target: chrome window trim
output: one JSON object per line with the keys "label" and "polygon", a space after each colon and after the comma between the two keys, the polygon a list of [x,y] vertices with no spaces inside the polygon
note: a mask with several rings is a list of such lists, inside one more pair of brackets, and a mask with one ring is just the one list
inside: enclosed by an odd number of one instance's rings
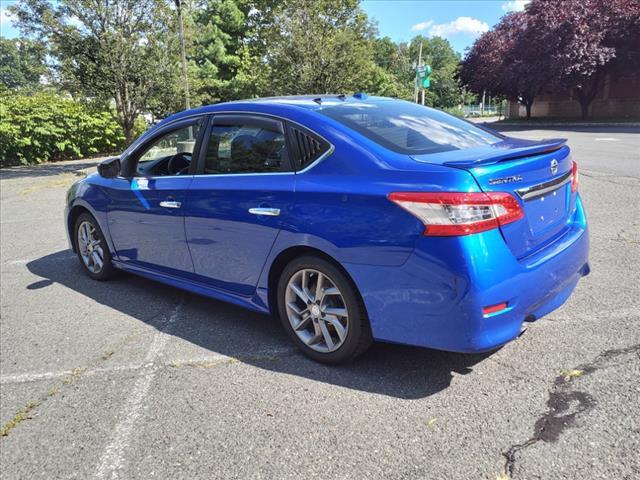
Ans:
{"label": "chrome window trim", "polygon": [[285,117],[269,113],[250,111],[225,110],[221,111],[209,112],[209,115],[214,116],[218,114],[237,114],[256,115],[270,117],[275,119],[297,125],[311,132],[326,142],[329,146],[326,152],[321,155],[313,162],[304,168],[298,171],[294,170],[287,172],[263,172],[245,173],[223,174],[198,174],[193,177],[212,177],[235,176],[260,175],[277,175],[300,174],[305,173],[325,159],[335,151],[335,146],[322,135],[319,134],[314,130],[305,125]]}
{"label": "chrome window trim", "polygon": [[[329,147],[326,151],[310,164],[295,173],[302,174],[307,172],[333,153],[335,149],[334,145],[327,141]],[[325,139],[322,136],[321,138]]]}
{"label": "chrome window trim", "polygon": [[[207,177],[227,177],[257,175],[292,175],[305,173],[319,164],[335,151],[335,146],[323,136],[307,126],[293,120],[275,114],[253,111],[231,110],[220,110],[222,111],[202,112],[186,116],[173,120],[162,126],[162,130],[169,127],[174,124],[194,117],[209,116],[214,116],[218,114],[235,114],[258,115],[269,117],[282,121],[297,125],[308,130],[320,138],[328,144],[329,148],[313,162],[302,169],[297,171],[293,170],[288,172],[262,172],[244,173],[222,174],[203,174],[187,175],[181,176],[194,178]],[[141,177],[131,177],[134,178],[145,178],[150,179],[171,177],[167,175],[165,176]],[[135,142],[129,147],[132,151],[136,149]]]}
{"label": "chrome window trim", "polygon": [[515,191],[521,199],[525,201],[533,199],[551,192],[570,182],[572,173],[573,172],[569,171],[555,179],[525,188],[519,189]]}
{"label": "chrome window trim", "polygon": [[[139,137],[130,145],[124,150],[120,156],[121,159],[132,154],[135,150],[150,139],[145,138],[147,132],[148,132],[154,127],[159,125],[152,126]],[[164,133],[166,128],[183,121],[189,120],[196,117],[206,117],[210,114],[204,113],[200,113],[196,114],[193,114],[177,119],[171,121],[161,127],[159,127],[158,132],[154,132],[150,137],[155,137],[156,134],[161,135]]]}

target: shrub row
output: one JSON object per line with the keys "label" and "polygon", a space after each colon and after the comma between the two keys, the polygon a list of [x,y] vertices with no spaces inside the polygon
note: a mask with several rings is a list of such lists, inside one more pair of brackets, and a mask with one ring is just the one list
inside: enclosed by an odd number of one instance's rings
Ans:
{"label": "shrub row", "polygon": [[19,94],[15,91],[5,91],[0,94],[0,167],[19,164],[33,164],[46,161],[80,157],[115,151],[123,146],[125,139],[121,128],[116,120],[114,112],[98,103],[75,100],[52,93],[42,92],[28,96]]}

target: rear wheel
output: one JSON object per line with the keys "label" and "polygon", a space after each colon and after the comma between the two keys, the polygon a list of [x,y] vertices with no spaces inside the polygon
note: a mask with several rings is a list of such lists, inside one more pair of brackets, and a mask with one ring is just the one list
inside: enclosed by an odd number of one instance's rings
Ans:
{"label": "rear wheel", "polygon": [[83,268],[88,275],[95,280],[106,280],[115,276],[115,269],[112,265],[111,260],[112,260],[107,243],[94,217],[87,213],[82,213],[76,221],[74,230],[77,254]]}
{"label": "rear wheel", "polygon": [[280,317],[284,327],[293,340],[306,355],[319,362],[335,364],[351,360],[363,352],[370,346],[372,339],[368,319],[361,298],[355,287],[347,276],[333,264],[319,257],[305,256],[294,260],[285,267],[278,284],[278,304]]}

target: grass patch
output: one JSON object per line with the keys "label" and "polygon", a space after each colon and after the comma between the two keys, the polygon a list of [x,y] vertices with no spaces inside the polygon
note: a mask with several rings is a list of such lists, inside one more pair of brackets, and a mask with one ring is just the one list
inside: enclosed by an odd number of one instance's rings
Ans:
{"label": "grass patch", "polygon": [[585,373],[584,370],[574,369],[569,369],[561,372],[560,375],[565,379],[563,380],[568,381],[574,378],[580,377],[581,376]]}
{"label": "grass patch", "polygon": [[20,191],[19,194],[25,196],[42,190],[60,188],[65,188],[69,187],[80,178],[86,176],[86,172],[78,171],[80,172],[63,173]]}
{"label": "grass patch", "polygon": [[63,384],[66,385],[70,385],[74,383],[82,374],[86,369],[87,368],[75,368],[70,374],[63,379]]}
{"label": "grass patch", "polygon": [[29,401],[27,404],[17,411],[13,418],[5,424],[0,432],[0,436],[4,437],[8,435],[12,429],[19,425],[23,421],[30,418],[29,413],[41,403],[37,401]]}

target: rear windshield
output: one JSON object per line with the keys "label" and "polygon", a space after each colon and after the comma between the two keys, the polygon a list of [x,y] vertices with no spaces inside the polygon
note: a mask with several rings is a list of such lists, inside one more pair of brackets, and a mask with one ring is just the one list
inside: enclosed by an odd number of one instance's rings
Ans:
{"label": "rear windshield", "polygon": [[347,103],[318,110],[323,114],[341,123],[365,136],[386,148],[403,154],[427,154],[485,146],[499,142],[503,139],[499,134],[485,130],[468,122],[434,109],[428,108],[411,102],[390,100],[373,103]]}

